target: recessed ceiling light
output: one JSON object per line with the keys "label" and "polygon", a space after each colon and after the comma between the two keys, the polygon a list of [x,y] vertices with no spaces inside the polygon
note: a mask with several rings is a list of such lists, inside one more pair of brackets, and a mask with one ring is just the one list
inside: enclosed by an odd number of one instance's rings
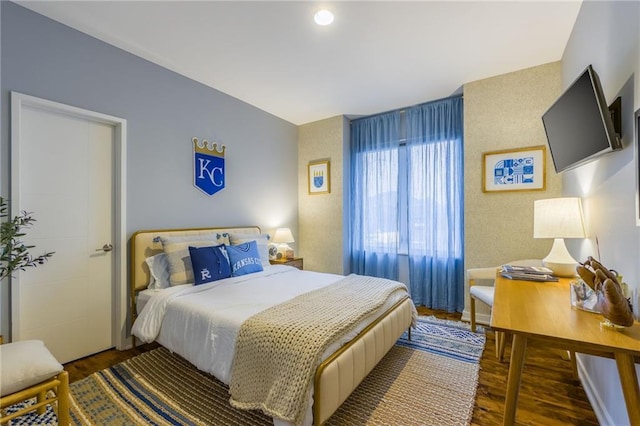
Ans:
{"label": "recessed ceiling light", "polygon": [[314,21],[319,25],[325,26],[330,24],[334,21],[334,16],[330,11],[326,10],[321,10],[316,13],[314,17]]}

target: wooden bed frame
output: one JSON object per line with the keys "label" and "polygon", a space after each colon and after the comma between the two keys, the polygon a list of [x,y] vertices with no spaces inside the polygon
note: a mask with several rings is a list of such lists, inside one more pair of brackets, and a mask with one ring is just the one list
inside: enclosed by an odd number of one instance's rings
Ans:
{"label": "wooden bed frame", "polygon": [[[405,330],[409,329],[412,321],[413,305],[408,295],[389,309],[368,326],[352,340],[343,346],[319,365],[314,378],[314,395],[313,416],[315,425],[321,425],[332,415],[393,346]],[[196,235],[213,232],[227,232],[249,234],[261,234],[260,228],[256,226],[240,227],[152,230],[137,231],[131,238],[131,272],[130,287],[131,315],[132,325],[136,317],[136,297],[138,292],[147,288],[150,275],[145,259],[162,251],[162,245],[159,240],[159,236],[175,236]],[[131,337],[135,347],[135,336]]]}

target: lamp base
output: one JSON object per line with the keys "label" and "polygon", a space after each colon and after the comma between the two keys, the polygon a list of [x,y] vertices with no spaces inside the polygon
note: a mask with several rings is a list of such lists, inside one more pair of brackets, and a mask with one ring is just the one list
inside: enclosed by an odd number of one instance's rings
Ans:
{"label": "lamp base", "polygon": [[550,252],[542,261],[544,266],[552,270],[554,275],[560,277],[572,277],[576,276],[576,267],[578,263],[571,255],[568,251],[564,242],[564,239],[560,238],[555,238]]}

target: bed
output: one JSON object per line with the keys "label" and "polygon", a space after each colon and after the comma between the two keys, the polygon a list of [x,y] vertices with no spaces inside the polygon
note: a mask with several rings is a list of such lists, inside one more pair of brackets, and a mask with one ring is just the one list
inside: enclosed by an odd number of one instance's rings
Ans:
{"label": "bed", "polygon": [[[283,300],[309,294],[351,278],[300,270],[284,265],[265,266],[263,271],[244,276],[228,278],[201,286],[177,286],[164,290],[147,290],[151,277],[146,259],[164,251],[161,239],[177,237],[186,239],[212,233],[241,236],[248,240],[262,236],[259,226],[238,227],[139,231],[131,237],[131,313],[136,335],[146,341],[154,337],[154,332],[146,333],[143,323],[157,328],[156,341],[186,359],[198,368],[211,374],[226,384],[230,384],[231,366],[227,356],[233,357],[236,339],[240,333],[235,327],[267,306],[278,304]],[[308,390],[309,398],[302,421],[296,423],[320,425],[327,420],[391,348],[403,332],[409,328],[415,318],[415,308],[405,289],[395,292],[376,311],[366,315],[337,341],[323,351]],[[149,310],[155,312],[158,306],[162,306],[160,319],[147,320]],[[255,298],[251,303],[236,301],[240,294]],[[259,294],[267,285],[275,287],[270,292]],[[290,424],[275,416],[274,424]],[[138,313],[146,317],[137,321]],[[208,315],[196,321],[191,318]],[[230,302],[227,306],[226,296]]]}

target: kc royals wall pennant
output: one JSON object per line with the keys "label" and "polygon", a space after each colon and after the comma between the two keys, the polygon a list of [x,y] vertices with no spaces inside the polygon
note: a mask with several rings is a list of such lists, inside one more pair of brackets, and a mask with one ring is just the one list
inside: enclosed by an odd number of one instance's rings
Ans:
{"label": "kc royals wall pennant", "polygon": [[220,150],[218,150],[218,144],[214,143],[210,143],[206,140],[202,140],[202,147],[199,143],[198,138],[192,138],[194,154],[194,185],[199,189],[210,196],[225,188],[225,146],[220,144]]}

